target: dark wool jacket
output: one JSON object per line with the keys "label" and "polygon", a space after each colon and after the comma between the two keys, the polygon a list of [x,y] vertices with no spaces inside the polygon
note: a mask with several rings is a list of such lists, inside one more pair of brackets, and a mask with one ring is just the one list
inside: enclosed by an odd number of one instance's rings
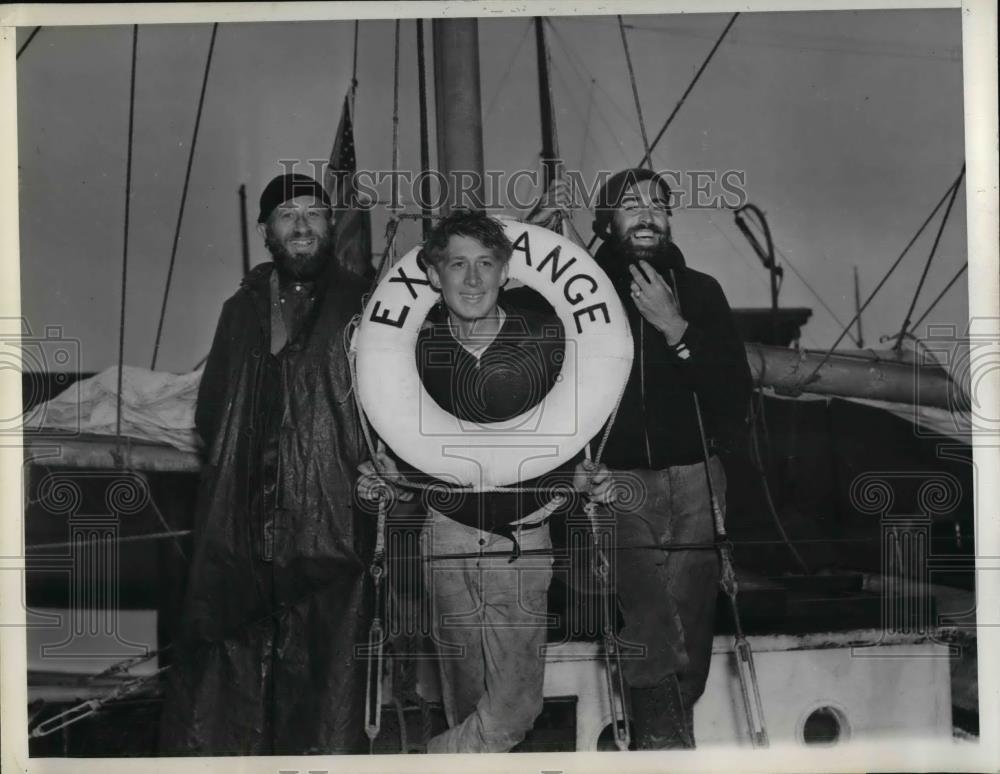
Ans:
{"label": "dark wool jacket", "polygon": [[166,695],[161,728],[161,754],[296,754],[353,751],[363,728],[364,662],[353,651],[366,637],[370,615],[365,572],[370,562],[374,518],[354,513],[353,502],[356,467],[364,457],[343,341],[345,327],[359,308],[364,287],[360,280],[335,271],[317,283],[315,302],[299,333],[275,356],[270,354],[270,263],[256,267],[224,306],[200,387],[195,422],[209,449],[195,520],[195,547],[185,600],[184,622]]}
{"label": "dark wool jacket", "polygon": [[[635,357],[629,381],[602,459],[611,469],[658,469],[701,462],[703,455],[693,398],[697,393],[711,451],[726,453],[741,447],[745,437],[752,380],[744,349],[722,288],[713,277],[687,267],[680,250],[671,243],[671,257],[682,314],[689,324],[682,340],[690,352],[690,358],[682,360],[668,344],[664,335],[642,318],[629,294],[628,274],[620,272],[613,246],[605,242],[595,256],[611,277],[626,309],[634,339]],[[673,287],[669,273],[663,277]]]}

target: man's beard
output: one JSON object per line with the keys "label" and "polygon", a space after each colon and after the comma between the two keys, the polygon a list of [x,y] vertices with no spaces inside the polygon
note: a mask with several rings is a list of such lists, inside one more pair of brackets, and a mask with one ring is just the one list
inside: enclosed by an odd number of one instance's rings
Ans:
{"label": "man's beard", "polygon": [[324,236],[318,239],[316,250],[310,255],[300,255],[291,253],[280,240],[275,237],[271,229],[267,228],[265,234],[265,245],[271,254],[279,272],[290,279],[305,281],[317,279],[334,260],[335,246],[335,237],[332,229],[328,230]]}
{"label": "man's beard", "polygon": [[614,234],[610,241],[611,255],[602,267],[618,287],[626,287],[632,279],[629,266],[634,265],[638,266],[639,261],[645,261],[666,280],[669,281],[671,269],[679,268],[683,263],[678,261],[678,252],[671,239],[671,233],[669,225],[664,231],[648,224],[641,224],[633,230],[651,230],[659,235],[655,243],[648,245],[634,245],[628,239],[629,233],[622,238]]}

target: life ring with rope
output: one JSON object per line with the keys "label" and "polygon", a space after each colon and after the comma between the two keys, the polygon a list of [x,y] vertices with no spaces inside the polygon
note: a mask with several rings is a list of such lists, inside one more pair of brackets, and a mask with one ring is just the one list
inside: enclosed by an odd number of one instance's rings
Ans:
{"label": "life ring with rope", "polygon": [[625,310],[607,275],[583,248],[547,229],[499,217],[514,248],[509,265],[509,278],[537,291],[549,303],[564,326],[566,348],[558,378],[541,403],[506,421],[482,423],[463,421],[441,408],[423,388],[414,351],[423,322],[441,295],[429,283],[418,245],[406,253],[382,278],[366,304],[353,342],[356,358],[356,385],[360,405],[378,435],[405,463],[437,479],[478,492],[512,485],[541,476],[576,456],[601,429],[618,405],[631,369],[634,348]]}

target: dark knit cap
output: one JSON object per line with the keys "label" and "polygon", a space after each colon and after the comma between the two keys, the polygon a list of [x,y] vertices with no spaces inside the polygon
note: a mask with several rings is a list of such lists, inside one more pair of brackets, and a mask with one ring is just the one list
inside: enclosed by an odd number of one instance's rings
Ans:
{"label": "dark knit cap", "polygon": [[260,197],[260,212],[258,218],[258,223],[265,223],[275,209],[284,203],[298,196],[313,196],[320,200],[328,206],[332,206],[329,197],[320,183],[306,175],[294,173],[277,176],[271,180],[265,188]]}
{"label": "dark knit cap", "polygon": [[629,188],[645,180],[654,180],[659,187],[661,196],[669,203],[671,195],[671,190],[667,181],[661,174],[645,168],[630,168],[617,173],[610,178],[599,191],[595,207],[595,219],[593,225],[594,232],[603,239],[607,239],[614,210],[618,208],[625,193]]}

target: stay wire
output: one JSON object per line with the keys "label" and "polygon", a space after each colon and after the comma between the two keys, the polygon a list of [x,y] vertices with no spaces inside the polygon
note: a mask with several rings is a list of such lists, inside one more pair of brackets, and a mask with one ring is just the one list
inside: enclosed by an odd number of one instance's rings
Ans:
{"label": "stay wire", "polygon": [[432,227],[432,211],[428,205],[431,199],[429,170],[430,164],[428,129],[428,104],[426,82],[426,74],[424,32],[424,22],[421,18],[416,20],[418,83],[419,123],[421,174],[420,194],[422,221],[421,219],[422,238],[426,241],[430,234]]}
{"label": "stay wire", "polygon": [[392,164],[392,179],[390,209],[397,207],[398,201],[398,188],[399,184],[397,172],[399,163],[399,80],[400,58],[400,20],[396,18],[394,32],[394,59],[393,82],[393,107]]}
{"label": "stay wire", "polygon": [[116,442],[115,457],[121,468],[121,448],[122,410],[123,406],[122,393],[127,281],[132,166],[134,142],[135,85],[136,77],[138,24],[132,26],[132,40],[130,86],[125,197],[123,250],[121,280],[121,290],[117,377],[116,414]]}
{"label": "stay wire", "polygon": [[961,170],[952,190],[948,203],[940,224],[917,286],[901,327],[894,349],[899,351],[910,327],[911,317],[925,282],[945,228],[947,224],[965,172],[965,164],[963,163]]}
{"label": "stay wire", "polygon": [[933,310],[951,288],[968,268],[968,264],[966,261],[960,268],[942,290],[916,322],[911,327],[912,330],[916,330]]}
{"label": "stay wire", "polygon": [[[807,280],[791,261],[787,255],[776,245],[772,244],[775,255],[781,257],[795,275],[838,325],[844,328],[844,323],[823,298]],[[756,226],[760,230],[760,224],[755,220],[749,219],[743,222]],[[849,334],[853,343],[860,348],[860,342],[853,334]],[[779,291],[783,284],[783,278],[779,280]]]}
{"label": "stay wire", "polygon": [[529,18],[524,28],[522,35],[499,80],[496,89],[487,104],[487,108],[483,114],[484,120],[489,118],[504,87],[509,77],[515,62],[518,61],[520,52],[524,45],[532,26],[532,20]]}
{"label": "stay wire", "polygon": [[32,32],[17,52],[16,56],[16,60],[19,59],[24,52],[40,31],[42,28],[42,26],[37,26]]}
{"label": "stay wire", "polygon": [[[648,163],[652,163],[651,155],[685,103],[716,53],[740,14],[736,11],[732,16],[699,68],[647,150],[636,167],[642,168]],[[599,237],[596,233],[588,244],[587,249],[591,250]]]}
{"label": "stay wire", "polygon": [[[627,157],[619,135],[622,126],[639,137],[639,132],[634,128],[632,119],[618,103],[614,95],[610,93],[579,58],[561,34],[551,19],[547,18],[548,25],[553,34],[553,38],[559,43],[565,56],[565,60],[570,66],[574,74],[583,85],[593,84],[604,97],[603,102],[610,106],[621,119],[620,126],[613,125],[610,117],[604,112],[601,100],[595,103],[596,108],[611,136],[618,146],[623,158],[623,164],[627,162]],[[570,94],[568,84],[566,94]],[[563,80],[569,83],[564,76]]]}
{"label": "stay wire", "polygon": [[588,90],[588,98],[586,112],[584,119],[584,130],[583,139],[581,143],[580,158],[577,168],[582,170],[586,155],[586,151],[590,136],[591,114],[594,102],[594,88],[596,81],[592,78],[590,82],[590,86]]}
{"label": "stay wire", "polygon": [[[677,115],[724,40],[740,14],[739,12],[735,12],[718,38],[674,108],[650,146],[649,152],[655,149],[661,139]],[[648,152],[637,166],[642,167],[650,157]]]}
{"label": "stay wire", "polygon": [[823,356],[819,363],[808,376],[804,377],[799,386],[804,387],[812,381],[833,354],[839,344],[847,336],[857,320],[876,296],[931,221],[959,183],[964,170],[964,163],[962,172],[948,188],[944,194],[910,240],[871,293]]}
{"label": "stay wire", "polygon": [[[839,326],[844,327],[844,323],[823,298],[812,286],[790,260],[788,256],[781,249],[776,246],[775,251],[784,261],[799,280],[820,304],[824,309]],[[851,334],[852,341],[860,347],[858,340]]]}
{"label": "stay wire", "polygon": [[352,66],[352,76],[351,83],[352,91],[357,85],[357,72],[358,52],[359,20],[355,20],[353,30],[353,43]]}
{"label": "stay wire", "polygon": [[[568,104],[584,123],[590,125],[590,120],[578,104],[570,91],[568,78],[557,63],[552,61],[552,71],[555,77],[553,80],[558,79],[562,83]],[[612,139],[616,139],[615,131],[599,104],[595,103],[595,114],[604,126]],[[604,164],[608,165],[609,163],[603,149],[600,144],[595,142],[595,150]],[[592,79],[592,84],[596,84],[596,80]]]}
{"label": "stay wire", "polygon": [[150,370],[156,370],[158,354],[176,259],[182,225],[201,120],[219,23],[213,24],[196,114],[183,185],[178,215],[174,233],[166,281],[155,338]]}
{"label": "stay wire", "polygon": [[643,146],[644,154],[643,161],[639,164],[642,168],[648,161],[651,165],[651,150],[647,134],[633,66],[626,32],[622,15],[618,15],[617,18],[629,75]]}

